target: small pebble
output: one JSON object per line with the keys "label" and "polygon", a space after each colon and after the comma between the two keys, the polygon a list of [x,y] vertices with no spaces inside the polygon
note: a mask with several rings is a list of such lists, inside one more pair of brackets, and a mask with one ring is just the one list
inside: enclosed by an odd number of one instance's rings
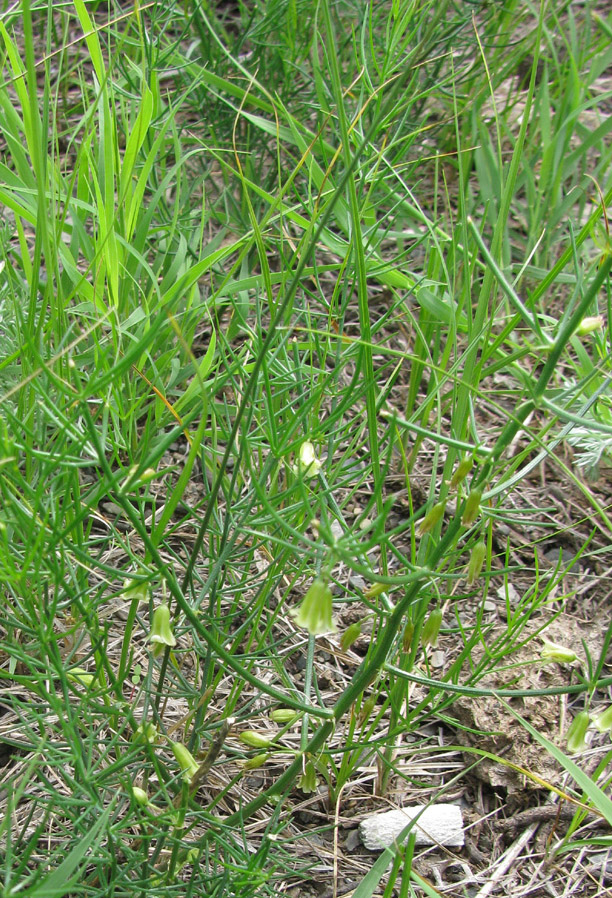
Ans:
{"label": "small pebble", "polygon": [[505,602],[507,596],[509,601],[512,606],[516,606],[520,601],[520,596],[518,592],[512,584],[508,584],[497,588],[497,594],[500,599]]}
{"label": "small pebble", "polygon": [[342,526],[338,520],[334,520],[331,525],[331,533],[335,539],[339,539],[343,536],[343,531]]}
{"label": "small pebble", "polygon": [[551,564],[557,565],[559,562],[559,557],[561,554],[561,564],[566,566],[572,563],[575,557],[575,553],[568,549],[563,547],[554,547],[547,550],[544,556]]}
{"label": "small pebble", "polygon": [[348,834],[344,842],[345,850],[352,854],[356,851],[360,844],[360,835],[358,829],[352,829]]}

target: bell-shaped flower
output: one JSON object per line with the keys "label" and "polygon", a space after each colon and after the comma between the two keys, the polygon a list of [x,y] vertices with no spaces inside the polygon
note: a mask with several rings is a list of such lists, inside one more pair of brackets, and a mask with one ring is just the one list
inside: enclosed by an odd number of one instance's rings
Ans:
{"label": "bell-shaped flower", "polygon": [[317,458],[313,443],[309,441],[305,441],[301,445],[299,450],[297,463],[294,469],[297,474],[302,476],[306,479],[310,479],[317,476],[322,466],[322,462]]}
{"label": "bell-shaped flower", "polygon": [[163,603],[154,610],[152,626],[151,632],[149,636],[149,640],[154,646],[153,650],[155,655],[161,653],[165,647],[173,648],[176,644],[176,639],[172,631],[169,606],[165,603]]}
{"label": "bell-shaped flower", "polygon": [[436,503],[427,513],[420,524],[418,535],[421,536],[431,531],[442,518],[446,507],[446,501]]}
{"label": "bell-shaped flower", "polygon": [[408,616],[404,629],[402,637],[402,651],[405,653],[409,653],[412,649],[413,640],[415,629],[414,621]]}
{"label": "bell-shaped flower", "polygon": [[543,639],[543,646],[540,655],[543,661],[549,662],[564,663],[570,664],[577,660],[577,655],[573,650],[562,645]]}
{"label": "bell-shaped flower", "polygon": [[600,733],[612,732],[612,704],[608,708],[593,715],[591,719],[593,724]]}
{"label": "bell-shaped flower", "polygon": [[472,489],[468,496],[463,511],[461,522],[463,526],[469,526],[474,523],[479,513],[482,494],[482,490],[478,489]]}
{"label": "bell-shaped flower", "polygon": [[360,636],[361,634],[361,621],[357,621],[349,625],[342,635],[341,640],[341,647],[343,651],[347,651]]}
{"label": "bell-shaped flower", "polygon": [[297,625],[305,629],[313,636],[338,632],[332,620],[332,593],[327,582],[318,576],[311,585],[298,608],[290,612]]}
{"label": "bell-shaped flower", "polygon": [[432,648],[436,647],[438,643],[439,633],[443,617],[441,609],[435,608],[430,614],[423,626],[421,637],[423,647],[431,646]]}
{"label": "bell-shaped flower", "polygon": [[473,548],[467,570],[467,583],[471,586],[480,575],[486,555],[486,544],[483,540],[479,540]]}
{"label": "bell-shaped flower", "polygon": [[144,580],[130,579],[125,579],[123,585],[121,596],[126,601],[130,601],[144,602],[148,600],[149,591],[150,587],[148,581]]}
{"label": "bell-shaped flower", "polygon": [[304,793],[308,794],[316,792],[317,788],[317,775],[315,766],[312,760],[308,760],[305,765],[304,770],[298,782],[298,786]]}
{"label": "bell-shaped flower", "polygon": [[186,782],[190,782],[199,769],[198,763],[186,746],[182,743],[176,742],[172,742],[171,747],[174,755],[183,773],[183,778]]}
{"label": "bell-shaped flower", "polygon": [[574,754],[584,750],[587,746],[586,735],[590,720],[588,711],[581,711],[576,716],[571,723],[567,733],[567,747],[570,753]]}
{"label": "bell-shaped flower", "polygon": [[579,336],[584,336],[589,334],[598,330],[602,330],[605,324],[604,319],[601,315],[593,316],[586,317],[581,321],[576,330],[576,334]]}
{"label": "bell-shaped flower", "polygon": [[132,741],[141,744],[154,744],[157,740],[159,735],[158,730],[154,723],[145,721],[143,721],[137,728],[133,734]]}
{"label": "bell-shaped flower", "polygon": [[474,463],[473,457],[469,457],[461,459],[451,478],[450,485],[450,489],[455,489],[467,476],[472,470]]}

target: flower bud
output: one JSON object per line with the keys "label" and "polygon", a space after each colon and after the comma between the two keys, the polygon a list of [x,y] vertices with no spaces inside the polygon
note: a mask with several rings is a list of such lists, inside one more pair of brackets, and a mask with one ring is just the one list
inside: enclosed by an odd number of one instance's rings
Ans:
{"label": "flower bud", "polygon": [[404,653],[408,653],[412,650],[412,645],[415,628],[412,620],[408,619],[405,625],[402,638],[402,649]]}
{"label": "flower bud", "polygon": [[298,786],[303,792],[308,793],[316,792],[317,786],[317,780],[316,769],[313,762],[310,759],[305,765],[303,773],[298,782]]}
{"label": "flower bud", "polygon": [[327,582],[318,576],[311,585],[298,608],[289,612],[291,616],[299,627],[306,629],[313,636],[338,632],[332,620],[332,594]]}
{"label": "flower bud", "polygon": [[461,523],[465,526],[471,525],[477,518],[480,508],[480,504],[482,496],[482,490],[474,489],[469,494],[464,507]]}
{"label": "flower bud", "polygon": [[273,744],[273,740],[254,730],[247,730],[239,733],[239,740],[246,745],[253,748],[258,748],[265,749],[270,748]]}
{"label": "flower bud", "polygon": [[355,622],[348,626],[342,635],[341,640],[341,649],[346,652],[361,635],[361,622]]}
{"label": "flower bud", "polygon": [[130,469],[122,485],[122,490],[132,490],[136,487],[144,484],[152,480],[157,476],[157,472],[152,468],[145,469],[138,475],[138,465],[133,465]]}
{"label": "flower bud", "polygon": [[242,764],[242,770],[247,771],[259,768],[265,764],[269,757],[269,753],[265,753],[259,754],[249,759],[245,760]]}
{"label": "flower bud", "polygon": [[363,593],[366,599],[370,600],[387,591],[388,587],[386,584],[378,582],[371,584]]}
{"label": "flower bud", "polygon": [[469,474],[473,467],[474,461],[472,457],[467,457],[460,461],[452,476],[450,483],[450,489],[455,489],[465,478]]}
{"label": "flower bud", "polygon": [[601,733],[611,732],[612,728],[612,705],[603,711],[599,712],[592,717],[592,722],[598,731]]}
{"label": "flower bud", "polygon": [[438,502],[429,510],[423,519],[419,528],[419,536],[422,536],[432,530],[441,519],[444,513],[446,502]]}
{"label": "flower bud", "polygon": [[131,789],[134,800],[139,806],[147,808],[152,812],[158,813],[162,812],[161,808],[157,807],[150,799],[146,791],[140,787],[132,786]]}
{"label": "flower bud", "polygon": [[171,747],[174,755],[183,773],[183,780],[190,782],[199,769],[199,765],[189,750],[184,744],[177,742],[172,742]]}
{"label": "flower bud", "polygon": [[82,685],[88,688],[92,687],[96,679],[96,675],[90,673],[79,667],[75,667],[68,671],[67,670],[66,676],[69,681]]}
{"label": "flower bud", "polygon": [[569,752],[573,754],[583,750],[587,747],[586,734],[589,723],[589,715],[587,711],[580,711],[573,720],[568,730],[567,737],[567,747]]}
{"label": "flower bud", "polygon": [[149,641],[154,644],[154,654],[158,654],[162,651],[164,646],[173,647],[176,645],[176,639],[173,634],[171,626],[170,615],[170,611],[167,604],[163,603],[154,610],[152,628],[149,637]]}
{"label": "flower bud", "polygon": [[358,721],[359,724],[364,724],[368,720],[372,713],[375,707],[376,703],[376,695],[370,695],[362,704],[360,710]]}
{"label": "flower bud", "polygon": [[145,807],[150,804],[148,795],[146,791],[141,788],[136,786],[132,786],[132,793],[135,800],[138,805]]}
{"label": "flower bud", "polygon": [[434,609],[424,623],[422,631],[421,639],[423,647],[431,646],[434,649],[437,645],[443,615],[441,609]]}
{"label": "flower bud", "polygon": [[276,723],[284,724],[297,719],[302,715],[300,713],[290,708],[278,708],[271,711],[269,717]]}
{"label": "flower bud", "polygon": [[577,656],[574,651],[559,644],[543,639],[543,646],[540,655],[541,659],[546,662],[553,662],[570,664],[577,660]]}
{"label": "flower bud", "polygon": [[467,575],[467,583],[471,586],[480,575],[484,562],[486,554],[486,546],[485,542],[481,540],[473,548],[468,566]]}

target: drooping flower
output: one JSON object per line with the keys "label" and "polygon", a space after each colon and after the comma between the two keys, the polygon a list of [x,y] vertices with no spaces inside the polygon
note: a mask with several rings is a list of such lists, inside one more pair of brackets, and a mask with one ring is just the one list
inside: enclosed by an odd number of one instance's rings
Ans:
{"label": "drooping flower", "polygon": [[322,462],[317,458],[314,446],[311,441],[306,441],[301,444],[298,454],[298,461],[295,469],[297,473],[307,479],[313,478],[317,476],[322,466]]}
{"label": "drooping flower", "polygon": [[199,765],[187,747],[182,743],[172,741],[171,745],[173,753],[183,773],[183,780],[190,782],[199,769]]}
{"label": "drooping flower", "polygon": [[142,744],[153,744],[157,741],[159,733],[155,724],[151,722],[143,721],[136,729],[132,737],[132,741]]}
{"label": "drooping flower", "polygon": [[176,639],[172,631],[169,606],[165,603],[163,603],[154,610],[152,626],[151,632],[149,636],[149,640],[154,646],[154,654],[158,654],[162,651],[164,646],[171,647],[176,646]]}
{"label": "drooping flower", "polygon": [[435,504],[427,513],[422,521],[418,532],[420,537],[430,532],[441,519],[444,513],[446,505],[446,502],[442,501]]}
{"label": "drooping flower", "polygon": [[597,713],[592,716],[592,722],[598,731],[601,733],[611,732],[612,728],[612,704],[609,707],[602,711]]}
{"label": "drooping flower", "polygon": [[120,596],[127,601],[132,601],[136,600],[140,603],[148,600],[149,587],[149,583],[145,580],[129,579],[125,579],[123,585],[123,590]]}
{"label": "drooping flower", "polygon": [[484,562],[486,554],[486,546],[485,542],[481,540],[473,547],[467,571],[467,583],[471,586],[480,575]]}
{"label": "drooping flower", "polygon": [[304,770],[298,782],[298,786],[305,794],[316,792],[317,788],[317,775],[315,766],[312,760],[308,760],[305,765]]}
{"label": "drooping flower", "polygon": [[431,646],[433,649],[437,646],[439,634],[443,616],[441,609],[434,609],[425,622],[422,630],[421,639],[423,647]]}
{"label": "drooping flower", "polygon": [[581,321],[576,330],[576,334],[579,336],[585,336],[595,331],[603,329],[604,325],[604,321],[603,316],[599,315],[597,316],[592,316],[586,317]]}
{"label": "drooping flower", "polygon": [[380,595],[388,590],[388,586],[386,584],[378,582],[374,582],[368,587],[364,591],[364,597],[368,599],[373,599]]}
{"label": "drooping flower", "polygon": [[362,725],[368,721],[372,714],[376,706],[377,696],[373,694],[363,701],[359,712],[358,719],[359,725]]}
{"label": "drooping flower", "polygon": [[569,752],[573,754],[584,750],[587,746],[586,734],[589,723],[589,713],[586,711],[581,711],[576,716],[571,723],[567,733],[567,747]]}
{"label": "drooping flower", "polygon": [[461,522],[463,526],[470,526],[476,519],[480,510],[480,504],[482,496],[482,491],[478,489],[473,489],[469,494],[464,507]]}
{"label": "drooping flower", "polygon": [[299,627],[306,629],[313,636],[338,632],[332,620],[332,593],[327,582],[322,577],[317,577],[311,585],[298,608],[289,612]]}
{"label": "drooping flower", "polygon": [[450,490],[454,489],[465,479],[472,469],[474,464],[473,456],[461,459],[451,478],[450,485]]}
{"label": "drooping flower", "polygon": [[410,617],[407,617],[402,637],[402,650],[404,653],[408,653],[412,650],[412,645],[415,629],[414,623]]}
{"label": "drooping flower", "polygon": [[341,640],[341,647],[343,651],[347,651],[359,637],[361,634],[361,621],[357,621],[349,625],[342,635]]}
{"label": "drooping flower", "polygon": [[543,660],[548,662],[567,663],[569,664],[577,660],[577,654],[571,649],[543,638],[543,646],[540,655]]}

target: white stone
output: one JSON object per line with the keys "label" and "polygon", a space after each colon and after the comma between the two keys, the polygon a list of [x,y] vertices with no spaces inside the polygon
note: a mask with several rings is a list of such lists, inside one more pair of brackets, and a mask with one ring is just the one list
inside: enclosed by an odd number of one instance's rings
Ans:
{"label": "white stone", "polygon": [[441,845],[460,848],[464,843],[463,819],[460,807],[452,804],[435,804],[425,807],[420,805],[389,811],[364,819],[360,825],[360,834],[363,843],[368,850],[380,850],[392,844],[402,831],[416,816],[420,815],[413,828],[416,833],[416,845]]}

